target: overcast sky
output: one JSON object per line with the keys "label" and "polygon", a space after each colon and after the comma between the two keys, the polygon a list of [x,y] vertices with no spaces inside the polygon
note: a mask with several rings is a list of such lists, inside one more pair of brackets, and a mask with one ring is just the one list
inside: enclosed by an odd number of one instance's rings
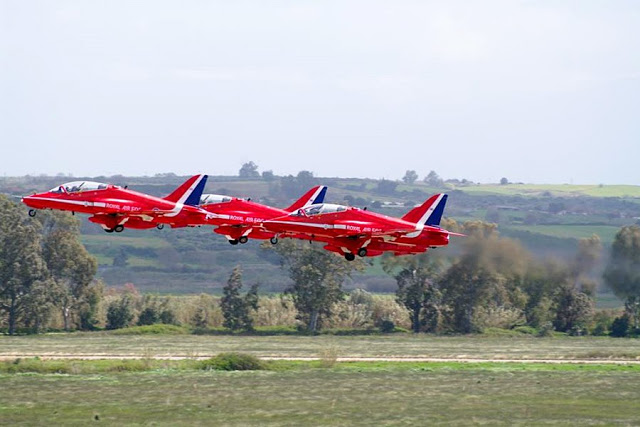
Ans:
{"label": "overcast sky", "polygon": [[166,172],[236,175],[242,163],[251,160],[278,175],[310,170],[317,176],[360,177],[398,179],[410,168],[423,177],[432,169],[445,178],[464,178],[481,182],[497,182],[500,178],[535,183],[640,184],[640,1],[592,0],[416,1],[300,1],[48,1],[0,0],[0,174],[149,175]]}

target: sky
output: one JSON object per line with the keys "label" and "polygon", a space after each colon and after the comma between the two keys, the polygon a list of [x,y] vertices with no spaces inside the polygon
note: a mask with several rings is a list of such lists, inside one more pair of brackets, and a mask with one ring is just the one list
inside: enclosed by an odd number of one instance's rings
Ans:
{"label": "sky", "polygon": [[235,1],[44,1],[0,0],[0,176],[71,174],[75,176],[181,174],[235,175],[248,160],[280,176],[308,169],[318,176],[401,179],[407,170],[415,170],[421,179],[434,169],[441,177],[491,183],[506,177],[513,183],[640,184],[640,1],[632,0],[353,1],[349,0]]}

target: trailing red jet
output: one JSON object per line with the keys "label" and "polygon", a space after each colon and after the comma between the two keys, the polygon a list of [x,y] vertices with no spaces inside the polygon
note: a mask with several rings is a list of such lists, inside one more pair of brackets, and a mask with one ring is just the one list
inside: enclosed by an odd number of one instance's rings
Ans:
{"label": "trailing red jet", "polygon": [[106,232],[122,232],[125,227],[136,229],[161,228],[166,224],[177,227],[203,222],[208,213],[197,207],[208,176],[201,174],[190,178],[168,196],[161,198],[134,191],[115,185],[89,181],[77,181],[66,183],[46,192],[23,197],[21,201],[31,208],[29,212],[30,217],[36,215],[36,209],[55,209],[90,214],[89,220],[102,226]]}
{"label": "trailing red jet", "polygon": [[341,254],[349,261],[355,260],[356,253],[360,257],[380,255],[388,250],[396,255],[405,255],[425,252],[430,248],[446,246],[452,233],[439,227],[448,195],[444,194],[437,194],[428,199],[421,205],[412,209],[401,218],[395,218],[353,207],[325,203],[312,205],[283,217],[265,221],[263,227],[278,236],[312,240],[326,243],[325,249]]}
{"label": "trailing red jet", "polygon": [[231,244],[246,243],[249,238],[256,239],[270,239],[272,244],[278,243],[275,233],[266,231],[261,225],[266,220],[280,217],[299,210],[311,205],[323,202],[327,190],[327,186],[317,186],[311,189],[289,207],[285,209],[276,208],[264,205],[245,199],[213,194],[204,194],[201,199],[200,207],[208,212],[206,219],[206,224],[218,225],[213,231],[226,237]]}

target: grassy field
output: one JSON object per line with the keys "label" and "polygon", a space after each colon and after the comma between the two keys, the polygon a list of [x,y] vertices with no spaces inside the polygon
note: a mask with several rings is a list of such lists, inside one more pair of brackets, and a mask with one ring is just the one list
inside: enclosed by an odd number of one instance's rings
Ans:
{"label": "grassy field", "polygon": [[620,227],[608,226],[578,225],[509,225],[504,228],[522,231],[526,231],[559,238],[571,238],[578,239],[591,237],[594,233],[599,236],[604,245],[610,245],[613,241],[616,233],[619,231]]}
{"label": "grassy field", "polygon": [[546,194],[550,194],[556,196],[579,196],[602,197],[631,197],[636,198],[640,197],[640,186],[628,185],[591,185],[551,184],[547,185],[543,184],[510,184],[506,185],[492,184],[477,185],[458,187],[461,191],[473,194],[525,195],[532,196],[540,196]]}
{"label": "grassy field", "polygon": [[0,335],[0,356],[5,358],[23,354],[43,356],[61,354],[78,356],[96,354],[146,357],[157,356],[179,356],[183,357],[212,356],[219,353],[232,351],[248,353],[261,357],[272,356],[287,357],[318,357],[328,351],[338,357],[412,357],[498,359],[526,360],[531,359],[615,359],[640,360],[640,340],[603,337],[562,337],[540,338],[529,336],[439,336],[403,334],[368,336],[238,336],[176,335],[117,335],[107,332],[54,334],[9,337]]}
{"label": "grassy field", "polygon": [[[360,356],[421,356],[488,359],[603,359],[640,360],[640,340],[583,337],[453,336],[449,337],[406,334],[383,336],[265,336],[126,335],[100,332],[9,337],[0,335],[0,357],[11,359],[0,363],[0,425],[83,425],[100,422],[115,425],[419,425],[445,424],[462,425],[483,424],[491,425],[538,424],[565,425],[640,424],[637,402],[640,397],[640,365],[509,363],[336,362],[335,357]],[[268,371],[200,371],[194,357],[231,351],[263,356],[301,356],[321,358],[313,362],[268,361]],[[25,359],[23,355],[74,355],[137,356],[140,360],[54,361]],[[161,355],[186,356],[188,360],[170,361],[151,359]],[[22,353],[21,361],[12,360]]]}
{"label": "grassy field", "polygon": [[183,370],[169,368],[140,372],[119,372],[92,374],[0,374],[0,423],[8,425],[26,424],[31,425],[83,425],[99,422],[115,425],[385,425],[477,424],[498,425],[531,424],[578,425],[614,424],[635,425],[640,423],[637,401],[640,397],[640,377],[636,368],[618,367],[530,366],[518,364],[475,366],[456,364],[367,365],[361,364],[337,364],[330,368],[313,368],[306,366],[286,370],[231,372]]}

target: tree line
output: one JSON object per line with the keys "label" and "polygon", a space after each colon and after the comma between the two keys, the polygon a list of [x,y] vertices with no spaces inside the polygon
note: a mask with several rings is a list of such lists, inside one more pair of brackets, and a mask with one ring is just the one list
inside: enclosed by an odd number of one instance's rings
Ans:
{"label": "tree line", "polygon": [[46,211],[36,219],[28,218],[22,208],[0,195],[0,312],[3,316],[0,324],[10,335],[19,330],[35,332],[45,331],[54,319],[60,319],[64,330],[105,328],[109,329],[156,323],[180,324],[196,328],[222,326],[232,330],[252,330],[256,324],[263,326],[295,325],[310,332],[337,325],[392,330],[397,326],[406,326],[415,332],[444,333],[471,333],[493,328],[529,328],[543,334],[558,331],[577,335],[611,333],[617,336],[638,334],[640,319],[640,226],[624,226],[615,238],[604,281],[626,304],[622,313],[595,310],[595,283],[592,270],[601,252],[601,241],[596,235],[580,240],[574,258],[570,261],[536,259],[517,240],[501,237],[495,224],[475,220],[461,224],[448,219],[442,226],[465,234],[458,255],[446,257],[437,249],[421,255],[400,257],[383,256],[380,263],[384,271],[394,277],[397,283],[395,298],[374,296],[363,291],[347,294],[342,286],[355,271],[363,271],[367,262],[363,259],[350,263],[323,249],[319,244],[286,239],[274,246],[265,245],[263,250],[275,252],[292,283],[281,296],[260,297],[256,283],[242,296],[242,268],[234,268],[220,298],[204,295],[181,301],[179,297],[140,296],[132,287],[123,291],[107,290],[95,277],[97,264],[79,240],[79,220],[65,213]]}

